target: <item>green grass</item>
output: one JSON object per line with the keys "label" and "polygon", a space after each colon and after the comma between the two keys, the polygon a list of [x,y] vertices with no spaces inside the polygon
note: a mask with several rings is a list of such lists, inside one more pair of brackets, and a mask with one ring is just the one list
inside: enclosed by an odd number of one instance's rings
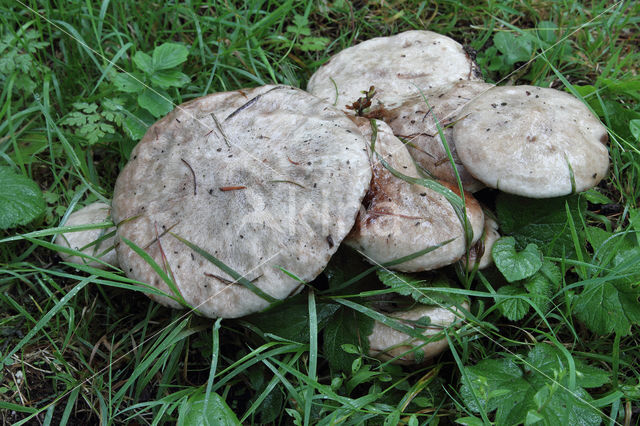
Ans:
{"label": "green grass", "polygon": [[[532,421],[558,400],[584,391],[591,407],[583,408],[606,424],[638,424],[640,416],[639,265],[640,264],[640,5],[630,1],[191,1],[189,6],[163,2],[4,1],[0,7],[0,164],[35,180],[44,192],[47,206],[44,214],[29,225],[0,232],[0,419],[4,424],[172,424],[205,390],[215,405],[213,391],[218,394],[244,423],[452,424],[456,419],[475,417],[467,422],[493,421],[499,415],[481,400],[492,390],[496,400],[517,393],[508,387],[519,380],[499,384],[486,378],[515,366],[536,392],[541,409],[529,414]],[[278,82],[304,88],[313,71],[332,54],[367,38],[413,29],[437,30],[476,50],[487,81],[565,88],[584,99],[610,130],[611,175],[596,188],[599,192],[553,201],[554,214],[548,220],[564,243],[538,242],[546,261],[559,271],[557,280],[550,280],[549,292],[522,290],[514,296],[496,268],[475,275],[472,281],[454,266],[444,270],[443,277],[423,276],[417,291],[423,295],[445,298],[463,294],[473,299],[464,328],[446,333],[451,349],[432,363],[406,369],[371,359],[357,345],[375,314],[360,295],[385,293],[373,271],[342,290],[339,286],[367,268],[357,256],[343,251],[314,284],[318,290],[306,292],[271,312],[237,320],[215,321],[154,304],[117,269],[74,268],[63,263],[51,248],[59,223],[82,204],[110,199],[116,177],[136,142],[136,132],[154,121],[153,114],[136,106],[135,95],[117,90],[115,72],[137,72],[135,52],[147,52],[166,42],[180,43],[190,49],[186,62],[176,67],[190,78],[182,87],[170,87],[165,92],[177,104],[213,92]],[[497,209],[503,232],[511,234],[523,248],[532,237],[525,222],[505,231],[507,217],[516,222],[542,205],[488,193],[484,200]],[[538,365],[534,350],[548,342],[562,369]],[[67,121],[73,113],[92,115],[103,125],[100,137],[95,129]],[[493,42],[500,33],[517,52],[501,52]],[[511,322],[510,309],[527,307],[526,315]],[[600,294],[618,297],[607,306],[597,303]],[[584,365],[600,368],[585,375],[596,383],[584,383]],[[80,102],[96,106],[95,112],[86,112]],[[335,342],[351,342],[346,353]],[[599,306],[601,315],[588,313]],[[625,324],[619,315],[629,313]]]}

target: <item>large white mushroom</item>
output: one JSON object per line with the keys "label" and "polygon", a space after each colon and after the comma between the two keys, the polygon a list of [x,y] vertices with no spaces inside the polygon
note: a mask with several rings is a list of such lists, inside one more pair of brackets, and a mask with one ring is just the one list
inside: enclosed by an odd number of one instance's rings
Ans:
{"label": "large white mushroom", "polygon": [[[122,242],[118,248],[118,261],[127,275],[170,293],[170,289],[148,262],[126,243],[125,238],[145,251],[173,280],[182,298],[206,317],[240,317],[267,307],[271,301],[285,298],[302,290],[299,280],[310,281],[321,272],[352,226],[371,178],[371,172],[365,142],[356,125],[340,111],[324,101],[298,89],[284,86],[266,86],[257,88],[209,95],[182,105],[153,125],[132,152],[130,160],[117,178],[113,202],[113,217],[119,225],[117,235]],[[173,298],[150,295],[153,299],[173,307],[181,306]],[[194,245],[224,264],[216,264]],[[225,265],[245,279],[240,280]]]}
{"label": "large white mushroom", "polygon": [[[428,339],[415,338],[375,320],[372,331],[368,338],[370,355],[385,360],[392,360],[393,363],[407,365],[431,359],[441,353],[449,347],[447,341],[442,333],[444,329],[458,327],[464,322],[464,312],[454,306],[418,305],[408,310],[387,314],[393,319],[399,320],[401,324],[420,331],[421,335]],[[463,310],[468,310],[469,306],[465,301],[461,306]],[[428,317],[428,321],[423,320]]]}
{"label": "large white mushroom", "polygon": [[476,178],[488,186],[507,192],[533,198],[555,197],[585,190],[596,185],[607,173],[609,161],[607,146],[608,134],[606,129],[581,101],[567,93],[553,89],[530,86],[503,86],[490,89],[474,99],[463,108],[453,129],[453,137],[459,157],[467,170]]}
{"label": "large white mushroom", "polygon": [[[388,125],[376,120],[377,132],[374,149],[371,157],[373,176],[369,190],[365,198],[354,228],[345,241],[346,244],[358,250],[372,263],[384,264],[440,244],[445,244],[431,252],[411,260],[389,267],[394,269],[407,272],[426,271],[451,264],[461,258],[465,253],[467,246],[465,230],[450,201],[438,192],[417,184],[413,184],[393,175],[380,159],[386,162],[389,167],[409,177],[418,178],[419,174],[406,148],[400,140],[394,136]],[[473,236],[471,244],[475,243],[482,233],[484,217],[481,207],[471,194],[465,194],[468,223]],[[371,139],[372,129],[368,119],[358,119],[360,130],[364,136]],[[455,187],[451,185],[449,189],[455,191]]]}
{"label": "large white mushroom", "polygon": [[331,58],[313,74],[308,83],[307,90],[311,93],[332,103],[345,111],[350,111],[346,107],[362,96],[361,92],[374,86],[376,93],[372,108],[392,109],[398,106],[408,97],[462,80],[481,80],[481,76],[475,63],[460,44],[451,38],[429,31],[416,30],[404,32],[393,36],[370,39],[340,52]]}
{"label": "large white mushroom", "polygon": [[[76,250],[80,250],[83,254],[98,258],[107,264],[113,265],[117,265],[116,252],[114,248],[115,236],[108,236],[115,231],[115,227],[108,228],[98,228],[81,231],[63,233],[56,236],[56,244]],[[64,226],[95,225],[108,221],[110,217],[111,207],[107,204],[100,202],[95,202],[84,207],[71,214]],[[77,255],[73,255],[60,251],[59,254],[63,260],[78,264],[84,264],[101,269],[105,269],[106,265]]]}

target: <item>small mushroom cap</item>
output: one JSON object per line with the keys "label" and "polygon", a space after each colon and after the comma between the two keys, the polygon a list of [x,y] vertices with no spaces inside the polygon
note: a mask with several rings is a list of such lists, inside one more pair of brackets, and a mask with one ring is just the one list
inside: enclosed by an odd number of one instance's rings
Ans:
{"label": "small mushroom cap", "polygon": [[[443,337],[425,344],[424,340],[416,339],[379,322],[375,321],[372,332],[368,337],[370,354],[385,361],[393,359],[392,364],[410,365],[416,362],[416,351],[421,351],[425,355],[417,359],[427,360],[436,356],[448,348],[447,339]],[[405,325],[414,328],[418,325],[414,323],[424,317],[429,317],[431,325],[424,327],[423,336],[434,336],[441,332],[444,328],[460,326],[464,320],[464,315],[461,310],[453,306],[449,307],[439,306],[418,305],[408,311],[391,313],[387,316],[401,320]],[[468,310],[469,306],[465,301],[461,306],[464,310]],[[415,350],[412,348],[420,348]]]}
{"label": "small mushroom cap", "polygon": [[[83,253],[100,259],[108,264],[117,266],[116,252],[114,248],[115,236],[112,236],[94,244],[93,243],[100,238],[115,231],[115,227],[106,228],[92,229],[82,231],[59,234],[56,238],[56,244],[74,249],[79,250]],[[100,202],[96,202],[86,206],[71,214],[65,224],[65,226],[74,226],[95,224],[99,224],[108,221],[110,217],[111,207],[107,204]],[[104,264],[89,260],[82,257],[59,252],[59,254],[63,260],[78,264],[85,264],[92,267],[102,269],[107,268]]]}
{"label": "small mushroom cap", "polygon": [[607,130],[580,100],[567,93],[552,89],[529,86],[503,86],[490,89],[466,105],[458,115],[463,118],[454,125],[453,136],[460,160],[471,174],[488,186],[525,197],[538,198],[561,196],[572,193],[572,177],[576,192],[585,190],[596,185],[607,174],[609,159],[606,144],[608,140]]}
{"label": "small mushroom cap", "polygon": [[462,260],[466,262],[466,267],[469,271],[473,270],[476,264],[478,269],[484,269],[488,267],[493,263],[493,259],[491,253],[493,245],[501,236],[498,231],[499,227],[496,221],[485,215],[484,233],[482,239],[477,242],[470,250],[468,260],[465,258]]}
{"label": "small mushroom cap", "polygon": [[439,133],[437,123],[439,123],[445,140],[450,150],[464,189],[472,192],[481,189],[484,185],[473,177],[464,167],[458,158],[453,137],[453,131],[452,124],[459,118],[458,114],[464,105],[494,85],[474,80],[462,80],[454,83],[438,90],[423,94],[409,97],[398,107],[388,111],[384,117],[384,121],[388,123],[396,136],[406,141],[410,153],[417,163],[430,173],[433,177],[453,183],[457,182],[456,175],[447,155],[444,145]]}
{"label": "small mushroom cap", "polygon": [[374,106],[381,104],[386,108],[397,107],[406,97],[461,80],[480,79],[477,66],[461,45],[450,38],[433,32],[416,30],[404,32],[390,37],[381,37],[368,40],[339,52],[315,72],[309,81],[307,88],[309,92],[330,102],[348,112],[344,105],[349,105],[362,96],[361,92],[374,85],[377,93],[374,99]]}
{"label": "small mushroom cap", "polygon": [[[463,256],[466,250],[466,245],[463,227],[450,202],[442,195],[435,191],[416,184],[412,184],[395,176],[379,161],[377,156],[372,155],[373,178],[354,228],[345,240],[346,244],[361,252],[372,264],[381,264],[401,258],[452,239],[452,241],[433,251],[409,261],[389,267],[393,269],[408,272],[426,271],[451,264]],[[394,136],[388,125],[377,120],[377,137],[374,149],[392,168],[410,177],[419,177],[418,172],[404,144]],[[479,204],[470,194],[465,193],[467,213],[473,234],[472,244],[481,236],[484,220],[484,215]],[[372,132],[369,121],[360,121],[360,131],[370,140]],[[455,186],[442,183],[455,192]]]}
{"label": "small mushroom cap", "polygon": [[[199,247],[225,264],[272,298],[283,299],[300,291],[302,284],[282,270],[309,282],[319,274],[352,226],[371,177],[365,142],[357,127],[346,115],[320,99],[298,89],[284,86],[267,86],[258,88],[210,95],[184,104],[153,125],[132,152],[130,160],[118,177],[114,191],[113,216],[119,225],[117,237],[128,239],[144,250],[173,277],[182,297],[207,317],[239,317],[264,309],[270,303],[182,242],[179,237]],[[117,246],[120,265],[128,276],[150,284],[171,295],[169,288],[147,263],[126,244]],[[151,296],[154,300],[175,307],[180,305],[170,298]]]}

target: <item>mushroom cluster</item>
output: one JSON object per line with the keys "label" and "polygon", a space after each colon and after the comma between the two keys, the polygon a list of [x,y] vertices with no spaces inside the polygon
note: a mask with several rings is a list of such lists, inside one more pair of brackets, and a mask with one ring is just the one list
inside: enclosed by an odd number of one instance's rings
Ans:
{"label": "mushroom cluster", "polygon": [[[117,228],[115,240],[91,244],[100,234],[67,233],[59,236],[58,243],[97,258],[105,254],[99,247],[115,245],[115,250],[100,260],[118,266],[130,277],[156,287],[166,296],[150,295],[154,300],[172,307],[191,306],[204,316],[231,318],[247,315],[295,294],[322,271],[343,240],[375,265],[394,264],[388,268],[406,272],[428,271],[461,261],[471,270],[489,266],[491,246],[499,237],[497,223],[487,217],[471,193],[485,186],[530,197],[551,197],[588,189],[604,177],[608,169],[607,131],[580,101],[561,91],[528,86],[496,87],[482,81],[478,68],[463,46],[450,38],[428,31],[409,31],[395,36],[372,39],[342,51],[330,59],[311,78],[306,91],[286,86],[268,86],[208,95],[182,105],[150,127],[117,179],[111,213]],[[461,324],[468,302],[455,306],[415,306],[388,316],[414,329],[421,318],[430,317],[421,341],[376,322],[369,340],[372,355],[402,363],[431,358],[447,346],[437,335],[442,328]],[[69,225],[104,221],[109,213],[107,205],[85,208],[101,214],[91,220],[82,209],[70,217]],[[65,261],[82,262],[82,258],[66,257]]]}

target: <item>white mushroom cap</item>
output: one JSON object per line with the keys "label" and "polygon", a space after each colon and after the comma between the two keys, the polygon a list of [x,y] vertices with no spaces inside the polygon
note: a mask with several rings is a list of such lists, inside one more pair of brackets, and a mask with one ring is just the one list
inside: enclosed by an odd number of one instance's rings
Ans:
{"label": "white mushroom cap", "polygon": [[464,167],[458,158],[453,137],[453,123],[459,118],[458,114],[463,106],[474,98],[494,86],[484,82],[472,80],[464,80],[452,84],[440,89],[408,98],[399,106],[385,113],[384,120],[392,129],[394,134],[406,142],[410,153],[417,163],[429,172],[433,177],[453,183],[457,182],[456,175],[447,155],[444,145],[439,133],[437,123],[439,123],[453,158],[464,189],[472,192],[481,189],[484,185],[473,177]]}
{"label": "white mushroom cap", "polygon": [[466,267],[469,271],[473,270],[476,264],[478,269],[484,269],[491,265],[493,262],[491,251],[494,244],[501,236],[498,231],[499,227],[496,221],[485,215],[484,233],[482,239],[477,242],[470,250],[468,258],[461,259],[466,263]]}
{"label": "white mushroom cap", "polygon": [[[113,215],[119,225],[117,236],[128,239],[144,250],[173,277],[183,299],[208,317],[238,317],[264,309],[269,302],[180,241],[177,236],[201,248],[239,274],[273,299],[283,299],[301,290],[302,284],[281,269],[309,282],[319,274],[352,226],[371,177],[365,141],[352,121],[341,112],[325,102],[298,89],[282,86],[266,86],[260,88],[209,95],[182,105],[153,125],[132,152],[130,161],[119,175],[114,192]],[[126,274],[171,294],[168,287],[148,263],[124,242],[118,245],[118,260]],[[154,300],[175,307],[180,305],[171,298],[151,296]]]}
{"label": "white mushroom cap", "polygon": [[368,40],[339,52],[315,72],[309,81],[307,88],[309,92],[330,102],[346,111],[345,105],[349,105],[362,96],[361,92],[374,85],[377,93],[374,99],[374,106],[381,104],[386,108],[397,107],[406,97],[461,80],[476,80],[480,78],[476,65],[466,53],[462,45],[450,38],[433,32],[416,30],[404,32],[390,37],[381,37]]}
{"label": "white mushroom cap", "polygon": [[[346,244],[362,252],[369,262],[376,264],[383,264],[409,255],[452,239],[454,240],[431,252],[401,264],[390,266],[391,269],[408,272],[426,271],[453,263],[463,256],[466,250],[464,229],[450,202],[442,195],[435,191],[416,184],[411,184],[393,175],[378,159],[377,155],[372,155],[373,178],[354,228],[345,240]],[[418,172],[406,148],[385,123],[377,121],[377,139],[375,145],[376,152],[394,169],[410,177],[418,177]],[[472,245],[481,236],[484,220],[484,216],[480,205],[470,194],[466,193],[466,209],[473,235]],[[372,131],[368,120],[359,120],[361,133],[370,139]],[[448,188],[455,192],[456,188],[451,184]]]}
{"label": "white mushroom cap", "polygon": [[[609,160],[606,144],[608,140],[607,130],[580,100],[567,93],[552,89],[529,86],[493,87],[466,105],[458,115],[463,118],[454,125],[453,136],[460,160],[471,174],[488,186],[507,192],[533,198],[555,197],[585,190],[597,184],[607,173]],[[576,185],[572,189],[572,177]]]}
{"label": "white mushroom cap", "polygon": [[[98,258],[110,265],[117,265],[116,251],[114,250],[115,235],[104,239],[99,242],[94,244],[95,241],[115,231],[115,227],[108,228],[100,228],[60,234],[56,237],[56,244],[62,246],[78,250],[87,255]],[[99,224],[108,221],[110,217],[111,207],[107,204],[100,202],[96,202],[86,206],[71,214],[65,224],[65,226],[73,226]],[[105,265],[82,257],[62,252],[59,253],[63,260],[78,264],[82,264],[101,269],[105,269]]]}
{"label": "white mushroom cap", "polygon": [[[385,360],[395,359],[391,363],[406,365],[422,360],[427,360],[436,356],[448,348],[447,339],[443,337],[425,344],[423,340],[414,338],[379,322],[375,321],[372,332],[368,337],[370,355]],[[424,317],[429,317],[430,325],[425,327],[421,335],[429,337],[441,333],[444,328],[460,326],[464,320],[464,315],[462,311],[454,306],[449,307],[437,306],[418,305],[408,311],[391,313],[387,316],[400,320],[405,325],[414,328],[418,325],[414,323]],[[469,306],[465,301],[461,306],[464,310],[468,310]],[[424,354],[416,359],[416,351],[420,351]],[[420,348],[415,350],[412,348]]]}

